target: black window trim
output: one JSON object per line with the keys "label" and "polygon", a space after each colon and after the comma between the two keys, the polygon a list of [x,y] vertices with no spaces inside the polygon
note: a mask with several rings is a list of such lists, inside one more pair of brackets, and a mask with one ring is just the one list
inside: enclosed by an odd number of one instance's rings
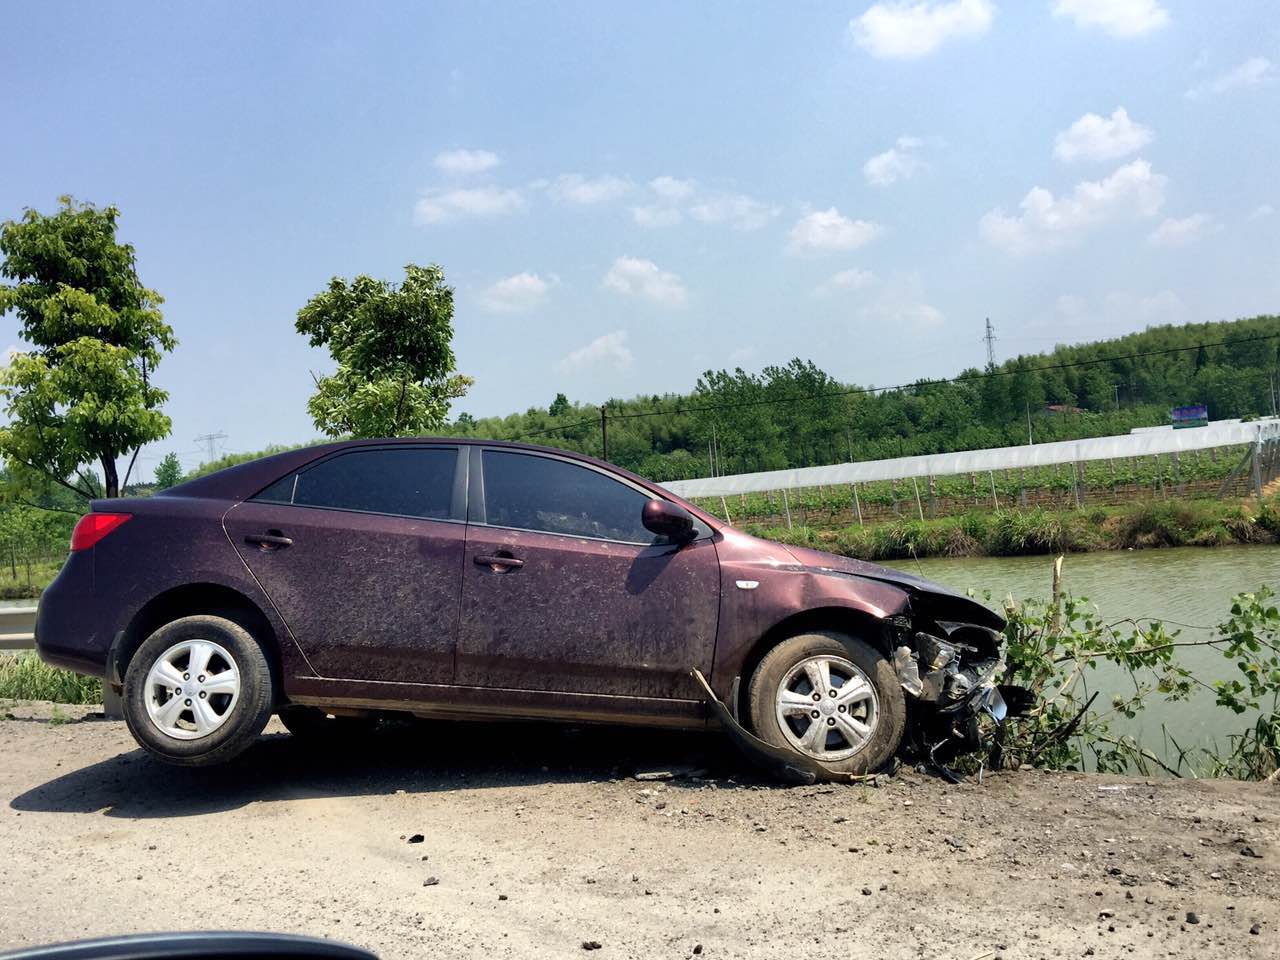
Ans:
{"label": "black window trim", "polygon": [[[530,456],[559,461],[594,472],[629,488],[650,500],[656,499],[673,502],[625,477],[591,463],[571,457],[545,451],[479,444],[473,444],[471,448],[467,523],[471,525],[597,542],[615,543],[629,546],[648,547],[675,546],[665,538],[644,542],[535,529],[488,523],[483,476],[483,454],[487,451]],[[694,523],[699,532],[696,541],[710,537],[714,533],[695,516]]]}
{"label": "black window trim", "polygon": [[341,448],[294,469],[291,473],[294,478],[293,495],[296,496],[297,480],[302,474],[339,457],[370,451],[418,449],[452,450],[456,454],[450,499],[450,516],[444,518],[430,517],[344,507],[303,504],[275,500],[259,499],[259,495],[289,474],[278,477],[246,500],[253,502],[274,504],[293,508],[392,517],[430,523],[467,524],[467,498],[470,458],[466,452],[467,445],[448,443],[394,443],[359,445]]}

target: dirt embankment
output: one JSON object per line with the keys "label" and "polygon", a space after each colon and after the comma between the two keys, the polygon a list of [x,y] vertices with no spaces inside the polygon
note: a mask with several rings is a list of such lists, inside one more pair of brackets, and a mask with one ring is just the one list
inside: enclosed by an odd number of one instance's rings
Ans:
{"label": "dirt embankment", "polygon": [[[281,930],[345,939],[390,958],[575,956],[599,942],[598,957],[1098,957],[1270,958],[1280,955],[1280,789],[1254,783],[1153,781],[1030,771],[954,786],[908,771],[883,786],[776,787],[751,775],[721,738],[532,726],[424,725],[349,747],[307,747],[271,727],[263,741],[231,768],[192,772],[163,767],[137,752],[122,723],[90,719],[52,725],[47,704],[1,705],[0,795],[0,949],[105,933],[169,929],[228,928]],[[680,765],[706,770],[703,776],[637,782],[632,772]]]}

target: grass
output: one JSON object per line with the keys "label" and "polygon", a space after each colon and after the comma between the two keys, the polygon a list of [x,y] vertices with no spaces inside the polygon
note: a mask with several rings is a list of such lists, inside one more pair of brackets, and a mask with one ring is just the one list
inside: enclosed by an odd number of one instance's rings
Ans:
{"label": "grass", "polygon": [[45,664],[33,653],[21,653],[14,655],[0,655],[0,699],[27,700],[40,700],[71,704],[96,704],[102,702],[102,687],[99,678],[85,676]]}
{"label": "grass", "polygon": [[932,520],[904,519],[867,527],[851,526],[834,529],[747,526],[748,532],[781,542],[812,547],[864,560],[891,560],[918,557],[1008,556],[1183,546],[1220,546],[1232,544],[1269,543],[1280,540],[1280,506],[1274,500],[1259,508],[1247,502],[1243,504],[1212,501],[1137,503],[1129,506],[1060,511],[1039,509],[1005,510],[999,513],[975,512]]}
{"label": "grass", "polygon": [[53,560],[34,561],[29,564],[19,561],[16,565],[16,578],[9,563],[0,566],[0,600],[34,599],[39,597],[44,589],[56,576],[63,564],[64,558]]}

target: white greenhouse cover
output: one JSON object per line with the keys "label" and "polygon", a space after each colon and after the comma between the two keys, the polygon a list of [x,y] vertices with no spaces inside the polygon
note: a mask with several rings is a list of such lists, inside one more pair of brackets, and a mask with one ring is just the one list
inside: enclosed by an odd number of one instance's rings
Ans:
{"label": "white greenhouse cover", "polygon": [[1253,443],[1257,441],[1280,438],[1280,419],[1271,418],[1243,423],[1237,420],[1214,421],[1204,427],[1142,429],[1131,434],[840,464],[666,482],[663,487],[684,498],[714,497],[745,493],[851,483],[985,472],[1078,462],[1146,456]]}

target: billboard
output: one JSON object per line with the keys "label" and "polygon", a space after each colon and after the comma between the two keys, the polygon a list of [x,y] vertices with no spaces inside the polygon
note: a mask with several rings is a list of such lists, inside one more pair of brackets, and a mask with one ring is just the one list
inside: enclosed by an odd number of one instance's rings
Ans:
{"label": "billboard", "polygon": [[1177,406],[1170,411],[1173,429],[1207,426],[1208,422],[1208,414],[1207,405],[1203,404]]}

